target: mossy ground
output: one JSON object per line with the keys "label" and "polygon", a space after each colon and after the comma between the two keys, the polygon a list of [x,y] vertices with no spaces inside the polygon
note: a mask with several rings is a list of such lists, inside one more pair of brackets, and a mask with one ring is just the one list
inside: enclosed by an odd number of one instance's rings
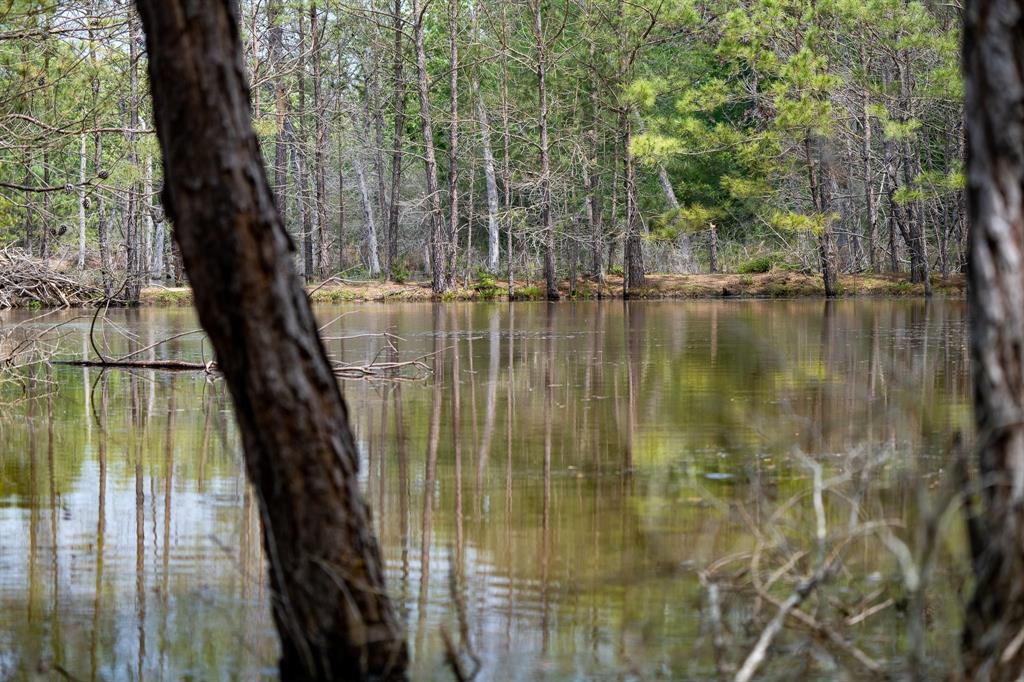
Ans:
{"label": "mossy ground", "polygon": [[[774,271],[760,274],[649,275],[643,288],[632,291],[630,297],[636,299],[782,298],[819,297],[825,295],[821,277],[794,272]],[[310,288],[311,299],[316,303],[395,302],[432,301],[434,297],[428,282],[399,284],[374,281],[339,284]],[[881,274],[846,275],[840,279],[841,295],[851,297],[906,297],[923,296],[923,284],[911,284],[904,276]],[[567,282],[562,282],[562,299],[578,300],[622,298],[622,277],[610,274],[603,283],[588,279],[577,281],[575,291],[570,293]],[[142,291],[142,304],[156,306],[187,306],[192,304],[191,290],[187,288],[147,288]],[[499,281],[495,290],[482,290],[472,282],[454,289],[441,298],[445,301],[504,300],[508,298],[503,281]],[[964,296],[965,282],[963,275],[955,275],[945,280],[935,277],[932,284],[935,295],[949,297]],[[539,300],[544,298],[543,287],[531,282],[519,281],[515,283],[515,300]]]}

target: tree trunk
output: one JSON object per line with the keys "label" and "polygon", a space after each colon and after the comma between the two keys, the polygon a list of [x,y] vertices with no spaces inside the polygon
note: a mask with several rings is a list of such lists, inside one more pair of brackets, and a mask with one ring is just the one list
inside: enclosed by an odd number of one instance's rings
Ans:
{"label": "tree trunk", "polygon": [[824,148],[824,141],[820,138],[805,137],[805,150],[810,192],[815,211],[823,222],[822,230],[819,236],[819,251],[820,265],[826,297],[831,298],[838,294],[838,286],[832,214],[832,201],[830,187],[826,184],[831,182],[831,166],[828,153]]}
{"label": "tree trunk", "polygon": [[[299,99],[298,123],[294,141],[294,148],[297,158],[296,176],[298,180],[298,189],[297,202],[301,219],[302,274],[307,282],[314,279],[313,247],[313,212],[310,201],[309,182],[309,160],[308,147],[309,119],[306,103],[306,60],[302,59],[297,70]],[[305,12],[299,12],[299,55],[306,53],[305,31]]]}
{"label": "tree trunk", "polygon": [[[911,281],[915,283],[923,283],[926,297],[931,295],[931,288],[926,238],[921,203],[915,200],[908,203],[904,212],[906,218],[908,243],[911,259]],[[897,66],[900,88],[900,98],[903,110],[902,115],[903,123],[911,119],[914,113],[913,106],[910,59],[908,50],[902,50]],[[906,187],[912,187],[919,172],[916,150],[919,145],[915,145],[908,139],[902,142],[902,157],[903,179]]]}
{"label": "tree trunk", "polygon": [[353,164],[355,168],[366,230],[367,263],[370,278],[379,278],[381,271],[378,252],[377,230],[374,213],[374,204],[368,188],[363,161],[358,152],[354,155]]}
{"label": "tree trunk", "polygon": [[459,105],[458,84],[459,54],[457,36],[458,32],[459,0],[448,0],[449,58],[450,117],[449,126],[449,166],[448,173],[449,209],[447,235],[445,239],[444,266],[446,280],[453,284],[456,276],[456,255],[460,214],[458,189],[459,173]]}
{"label": "tree trunk", "polygon": [[533,25],[536,54],[536,66],[539,108],[538,113],[540,156],[540,182],[541,186],[540,209],[544,254],[544,274],[546,286],[546,295],[548,300],[559,300],[559,295],[556,277],[554,247],[554,231],[551,201],[551,171],[548,120],[547,67],[547,52],[543,24],[541,0],[533,0],[534,20]]}
{"label": "tree trunk", "polygon": [[78,193],[79,229],[79,235],[77,266],[79,270],[84,270],[86,253],[86,234],[87,220],[86,209],[87,197],[85,184],[87,171],[87,149],[86,136],[83,132],[80,139],[79,172],[79,178],[80,188]]}
{"label": "tree trunk", "polygon": [[281,63],[283,56],[283,28],[281,24],[281,0],[268,0],[267,5],[268,39],[268,68],[272,74],[275,108],[274,165],[274,176],[273,191],[283,223],[287,226],[287,202],[285,198],[288,171],[287,130],[287,91]]}
{"label": "tree trunk", "polygon": [[[498,216],[499,201],[495,168],[495,160],[492,146],[490,125],[486,105],[481,95],[480,86],[479,68],[475,67],[472,73],[471,89],[476,103],[478,122],[480,126],[481,143],[484,163],[484,172],[486,189],[488,248],[485,271],[497,275],[499,266],[499,248],[500,240]],[[469,7],[474,42],[479,42],[480,34],[475,5],[475,0],[470,0]]]}
{"label": "tree trunk", "polygon": [[393,9],[394,53],[393,69],[394,101],[394,132],[391,168],[391,183],[386,241],[385,271],[388,279],[393,279],[398,257],[398,247],[400,220],[400,196],[402,168],[405,103],[406,96],[403,69],[404,62],[403,55],[402,0],[395,0]]}
{"label": "tree trunk", "polygon": [[138,0],[149,43],[149,68],[156,124],[165,166],[164,206],[176,226],[175,234],[193,287],[199,319],[209,335],[232,396],[245,453],[247,471],[263,511],[264,542],[270,569],[274,619],[282,640],[281,680],[405,679],[407,653],[396,614],[386,594],[382,561],[367,507],[358,488],[358,454],[346,408],[317,331],[317,324],[295,268],[290,240],[273,201],[252,125],[234,0],[206,0],[200,6],[186,0]]}
{"label": "tree trunk", "polygon": [[430,262],[432,273],[432,287],[435,294],[440,295],[451,289],[451,283],[446,276],[444,254],[446,250],[442,211],[439,191],[438,174],[433,129],[433,122],[429,98],[429,75],[427,71],[425,46],[424,25],[426,8],[421,0],[413,0],[414,32],[421,125],[424,147],[424,156],[431,227],[429,240]]}
{"label": "tree trunk", "polygon": [[327,136],[326,113],[322,91],[322,30],[320,26],[317,5],[315,1],[310,4],[310,19],[311,51],[314,103],[313,108],[315,120],[315,178],[314,182],[315,190],[314,204],[316,220],[316,272],[321,279],[327,278],[326,253],[327,194],[326,185],[326,154]]}
{"label": "tree trunk", "polygon": [[[145,259],[139,221],[141,191],[137,181],[133,181],[129,189],[125,215],[125,227],[126,277],[123,296],[129,304],[136,304],[140,298]],[[140,101],[138,67],[141,30],[133,9],[129,8],[129,27],[130,57],[129,80],[128,160],[133,169],[139,169],[138,138],[137,131],[140,127]]]}
{"label": "tree trunk", "polygon": [[152,155],[147,153],[146,157],[144,182],[142,196],[143,205],[142,210],[145,216],[145,247],[142,261],[140,265],[140,271],[143,275],[143,280],[147,282],[153,278],[153,257],[154,249],[153,245],[156,225],[153,215],[153,162]]}
{"label": "tree trunk", "polygon": [[509,215],[512,205],[511,137],[511,132],[509,112],[509,52],[508,48],[509,36],[509,29],[507,17],[507,4],[503,3],[501,7],[501,40],[502,44],[501,63],[501,105],[503,156],[503,187],[504,207],[507,223],[506,235],[507,285],[507,293],[510,301],[514,294],[513,249],[513,221]]}
{"label": "tree trunk", "polygon": [[[861,155],[866,217],[866,231],[869,269],[873,272],[878,272],[876,243],[877,235],[877,213],[872,185],[871,151],[873,132],[870,111],[870,89],[865,85],[862,89],[862,140]],[[870,60],[866,54],[866,50],[862,45],[861,50],[861,62],[867,79],[870,70]]]}
{"label": "tree trunk", "polygon": [[709,270],[711,274],[715,274],[719,272],[718,257],[718,247],[717,226],[713,222],[709,224]]}
{"label": "tree trunk", "polygon": [[[589,150],[585,178],[585,190],[587,194],[587,207],[586,211],[591,243],[591,276],[598,281],[603,281],[603,245],[602,200],[600,196],[600,163],[599,156],[600,134],[600,110],[599,85],[595,64],[592,67],[593,73],[590,84],[590,129],[587,134]],[[595,43],[591,43],[590,52],[591,61],[595,62]]]}
{"label": "tree trunk", "polygon": [[625,232],[623,261],[624,279],[623,291],[626,298],[630,297],[635,289],[645,286],[645,276],[641,237],[641,221],[637,195],[635,162],[631,151],[632,129],[631,117],[627,111],[620,113],[620,126],[622,141],[623,167],[623,186],[625,198],[626,228]]}
{"label": "tree trunk", "polygon": [[[89,58],[92,71],[90,78],[91,94],[91,106],[93,113],[93,126],[96,131],[93,138],[94,148],[94,172],[97,177],[103,177],[102,154],[103,146],[98,117],[100,88],[99,65],[94,39],[93,22],[90,22],[88,35],[89,41]],[[108,299],[113,293],[113,285],[108,232],[107,227],[104,200],[101,192],[95,192],[95,209],[97,217],[97,233],[99,244],[101,267],[101,278],[105,295]],[[91,15],[95,17],[98,13],[98,0],[92,0],[90,7]]]}
{"label": "tree trunk", "polygon": [[1020,0],[969,0],[965,7],[964,64],[966,98],[968,201],[972,235],[968,290],[971,313],[971,352],[981,503],[967,519],[976,588],[967,608],[963,637],[966,679],[1000,681],[1017,680],[1024,665],[1024,647],[1019,646],[1024,622],[1024,423],[1021,419],[1024,404],[1024,194],[1024,116],[1020,104],[1024,96],[1024,43],[1019,36],[1024,15],[1024,3]]}
{"label": "tree trunk", "polygon": [[[290,157],[293,175],[297,180],[296,184],[298,191],[294,196],[294,205],[296,210],[299,233],[296,239],[293,234],[293,239],[300,249],[297,255],[297,272],[302,279],[306,280],[308,276],[306,268],[305,250],[304,246],[305,242],[304,236],[308,227],[306,206],[304,201],[305,193],[305,182],[304,159],[299,150],[298,140],[292,125],[290,110],[285,123],[285,129],[289,143],[288,150]],[[287,202],[287,197],[282,197],[282,203]]]}

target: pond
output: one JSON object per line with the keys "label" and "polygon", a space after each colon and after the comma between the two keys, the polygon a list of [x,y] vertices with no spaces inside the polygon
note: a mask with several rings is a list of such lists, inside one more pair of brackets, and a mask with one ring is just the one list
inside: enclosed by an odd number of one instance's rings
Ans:
{"label": "pond", "polygon": [[[361,478],[385,557],[388,586],[407,630],[415,679],[449,679],[441,631],[481,661],[480,680],[704,679],[717,667],[703,575],[764,545],[760,528],[784,506],[808,509],[814,460],[830,475],[877,455],[858,508],[864,517],[891,519],[901,537],[910,539],[920,491],[939,488],[954,432],[970,429],[970,397],[965,304],[961,301],[735,301],[368,305],[318,308],[330,354],[353,365],[421,358],[425,367],[391,381],[343,380],[362,455]],[[258,508],[245,480],[239,442],[224,381],[201,372],[124,371],[54,365],[27,372],[3,393],[0,441],[0,680],[274,680],[277,644],[263,562]],[[899,604],[897,564],[878,542],[853,547],[838,598],[853,606],[849,636],[875,660],[903,655]],[[96,332],[105,355],[119,356],[198,327],[192,311],[185,309],[114,310]],[[956,643],[957,578],[940,570],[928,641],[940,663]],[[60,355],[79,358],[89,354],[89,318],[64,311],[34,325],[65,319]],[[743,631],[742,614],[756,607],[739,592],[722,606],[735,662],[758,632]],[[193,333],[140,353],[138,357],[211,360],[209,344]],[[833,678],[826,650],[782,639],[812,677]],[[813,547],[814,512],[807,511],[781,533]],[[847,512],[828,498],[829,527]],[[961,544],[954,529],[945,543],[953,554]],[[3,325],[30,317],[8,311]],[[729,569],[742,575],[746,558]]]}

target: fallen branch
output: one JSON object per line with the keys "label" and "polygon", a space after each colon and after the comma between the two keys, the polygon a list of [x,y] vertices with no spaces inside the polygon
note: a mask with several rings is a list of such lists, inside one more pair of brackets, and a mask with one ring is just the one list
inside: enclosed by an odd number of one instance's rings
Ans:
{"label": "fallen branch", "polygon": [[204,371],[210,374],[216,370],[215,363],[200,363],[177,360],[67,360],[54,363],[60,365],[82,367],[152,369],[174,371]]}
{"label": "fallen branch", "polygon": [[786,618],[810,596],[818,586],[826,580],[831,573],[834,563],[830,563],[820,567],[815,573],[808,578],[800,582],[787,599],[779,605],[777,613],[762,632],[755,646],[747,657],[735,677],[735,682],[750,682],[758,669],[766,658],[767,651],[775,637],[784,629]]}

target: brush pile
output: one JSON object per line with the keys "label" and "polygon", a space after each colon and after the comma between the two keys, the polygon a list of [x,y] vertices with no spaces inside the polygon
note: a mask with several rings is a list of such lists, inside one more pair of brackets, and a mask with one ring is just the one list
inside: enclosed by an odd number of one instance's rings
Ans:
{"label": "brush pile", "polygon": [[0,309],[31,306],[66,308],[85,305],[103,298],[101,289],[84,284],[72,276],[55,269],[46,261],[36,258],[17,248],[5,247],[0,249]]}

